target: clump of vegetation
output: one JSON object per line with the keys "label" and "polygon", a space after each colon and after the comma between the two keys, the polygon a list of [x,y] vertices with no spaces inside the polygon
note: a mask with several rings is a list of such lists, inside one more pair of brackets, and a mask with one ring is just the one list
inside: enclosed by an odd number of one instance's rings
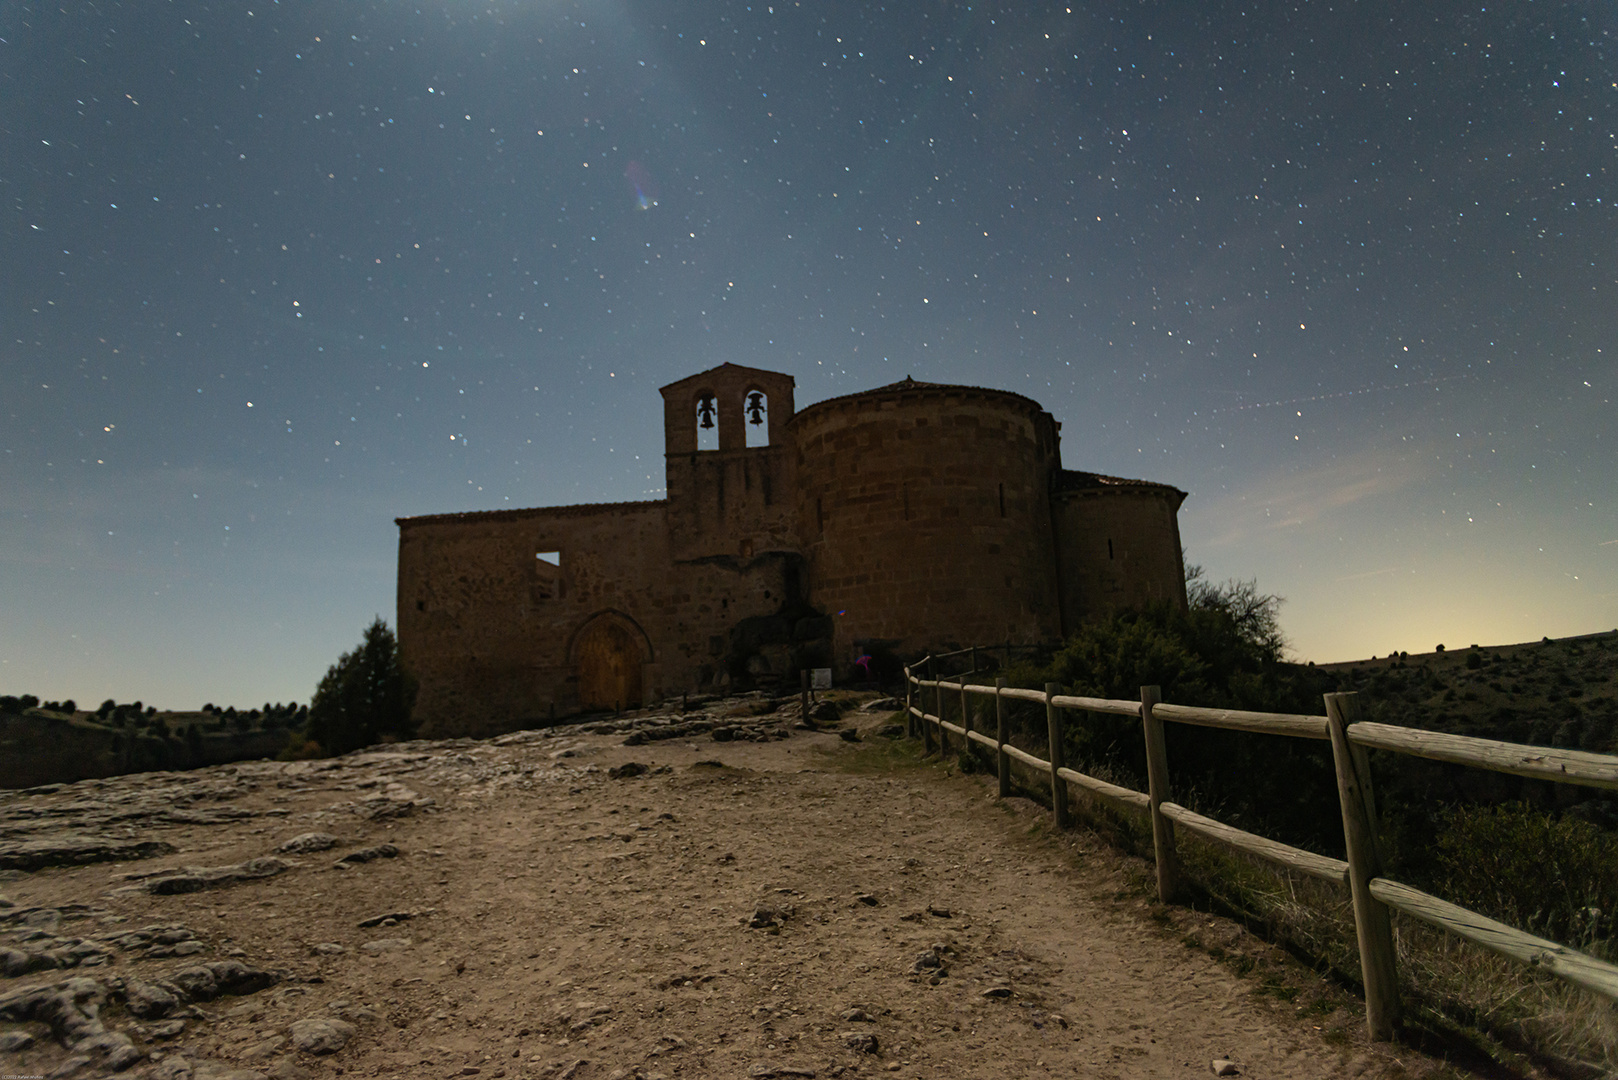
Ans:
{"label": "clump of vegetation", "polygon": [[400,665],[396,637],[379,616],[364,632],[361,644],[334,663],[320,682],[309,706],[301,738],[289,746],[286,757],[305,757],[337,755],[382,741],[409,737],[414,732],[411,715],[415,694],[414,684]]}
{"label": "clump of vegetation", "polygon": [[[1287,663],[1279,616],[1282,598],[1259,591],[1256,581],[1208,582],[1198,566],[1188,569],[1188,609],[1168,604],[1119,611],[1080,630],[1046,664],[1021,666],[1008,673],[1008,683],[1037,688],[1054,681],[1075,695],[1138,701],[1142,686],[1157,685],[1165,702],[1258,711],[1320,714],[1321,694],[1335,688],[1333,679],[1314,668]],[[1172,782],[1177,802],[1192,803],[1235,825],[1324,852],[1340,854],[1342,839],[1329,747],[1324,743],[1170,724],[1167,734]],[[1064,724],[1067,757],[1071,767],[1140,790],[1146,789],[1145,750],[1138,720],[1107,714],[1091,714]],[[1045,719],[1038,710],[1018,709],[1023,732],[1038,746],[1045,740]]]}

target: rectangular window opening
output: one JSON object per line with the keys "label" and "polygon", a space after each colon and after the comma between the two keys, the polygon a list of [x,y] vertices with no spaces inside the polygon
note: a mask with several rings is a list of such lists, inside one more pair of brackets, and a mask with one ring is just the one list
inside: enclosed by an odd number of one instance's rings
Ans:
{"label": "rectangular window opening", "polygon": [[560,569],[561,556],[559,551],[538,551],[535,557],[536,583],[535,594],[538,599],[549,599],[560,598],[562,591],[562,585]]}

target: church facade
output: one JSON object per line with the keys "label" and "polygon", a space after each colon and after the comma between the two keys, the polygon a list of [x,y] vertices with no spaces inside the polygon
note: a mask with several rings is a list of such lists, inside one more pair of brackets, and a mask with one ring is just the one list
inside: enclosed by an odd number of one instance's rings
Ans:
{"label": "church facade", "polygon": [[1061,465],[1058,422],[1035,401],[1007,391],[906,381],[794,409],[794,380],[785,374],[726,364],[663,387],[667,498],[655,501],[400,517],[397,626],[402,660],[419,683],[416,716],[425,735],[486,734],[587,711],[637,707],[680,694],[796,680],[800,668],[828,667],[845,677],[861,655],[888,660],[966,645],[1051,643],[1087,620],[1118,608],[1158,601],[1186,604],[1177,511],[1186,494],[1165,484],[1066,470]]}

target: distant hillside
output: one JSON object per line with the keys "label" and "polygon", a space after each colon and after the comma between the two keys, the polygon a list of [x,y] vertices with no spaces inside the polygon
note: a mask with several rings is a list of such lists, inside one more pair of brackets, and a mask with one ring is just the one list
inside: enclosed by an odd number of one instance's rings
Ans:
{"label": "distant hillside", "polygon": [[21,788],[155,770],[176,770],[274,756],[284,749],[290,736],[282,716],[271,718],[257,710],[240,713],[136,711],[124,706],[116,714],[28,707],[19,709],[0,708],[0,788]]}
{"label": "distant hillside", "polygon": [[1607,752],[1618,750],[1618,630],[1608,633],[1512,645],[1467,647],[1422,654],[1405,654],[1315,667],[1336,681],[1338,689],[1360,691],[1372,719],[1408,726],[1517,742]]}

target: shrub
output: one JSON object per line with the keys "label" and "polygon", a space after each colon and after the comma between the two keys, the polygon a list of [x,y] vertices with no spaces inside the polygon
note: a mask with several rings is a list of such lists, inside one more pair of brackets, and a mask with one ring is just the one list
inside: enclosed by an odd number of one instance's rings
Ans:
{"label": "shrub", "polygon": [[1497,919],[1579,947],[1618,937],[1618,836],[1577,818],[1544,813],[1520,801],[1492,807],[1456,806],[1441,816],[1432,873],[1432,887],[1451,901]]}
{"label": "shrub", "polygon": [[279,756],[279,760],[288,761],[309,760],[326,756],[324,749],[317,741],[295,736]]}

